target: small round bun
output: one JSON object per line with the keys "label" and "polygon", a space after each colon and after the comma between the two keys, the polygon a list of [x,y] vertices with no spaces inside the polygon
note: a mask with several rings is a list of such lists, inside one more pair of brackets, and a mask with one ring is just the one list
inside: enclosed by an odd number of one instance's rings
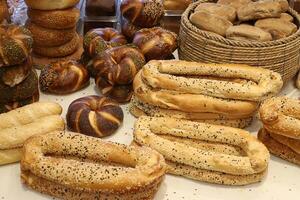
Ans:
{"label": "small round bun", "polygon": [[78,132],[87,135],[97,137],[104,137],[113,134],[119,127],[122,124],[124,115],[122,110],[120,106],[113,100],[106,97],[94,96],[88,96],[76,100],[71,103],[68,109],[67,116],[66,116],[68,128],[72,131]]}
{"label": "small round bun", "polygon": [[29,8],[41,10],[56,10],[69,8],[74,6],[80,1],[78,0],[25,0],[26,3]]}
{"label": "small round bun", "polygon": [[79,19],[80,15],[80,11],[76,8],[72,8],[63,10],[43,11],[34,9],[28,9],[27,14],[31,21],[36,24],[43,27],[51,29],[67,29],[74,28],[76,25]]}

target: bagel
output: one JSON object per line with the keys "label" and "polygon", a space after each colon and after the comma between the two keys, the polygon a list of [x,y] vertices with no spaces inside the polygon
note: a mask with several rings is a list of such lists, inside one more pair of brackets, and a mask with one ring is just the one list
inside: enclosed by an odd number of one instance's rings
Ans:
{"label": "bagel", "polygon": [[35,46],[33,50],[34,52],[35,53],[39,55],[52,58],[63,57],[70,55],[75,52],[78,48],[80,39],[78,34],[76,33],[72,40],[65,44],[60,46],[50,47]]}
{"label": "bagel", "polygon": [[265,128],[268,132],[276,134],[285,136],[291,138],[300,140],[300,101],[295,99],[291,99],[286,97],[277,97],[266,100],[262,105],[259,110],[260,118]]}
{"label": "bagel", "polygon": [[43,193],[48,194],[61,199],[70,199],[74,200],[85,199],[115,199],[130,200],[153,199],[156,191],[165,174],[166,167],[164,159],[161,155],[147,147],[131,147],[110,142],[106,142],[99,139],[82,135],[77,133],[65,132],[54,132],[48,134],[40,135],[29,139],[24,146],[24,152],[21,163],[21,178],[23,183],[29,187]]}
{"label": "bagel", "polygon": [[[281,90],[283,83],[281,76],[277,73],[263,68],[251,67],[247,65],[225,64],[205,64],[193,62],[173,60],[169,61],[151,61],[146,64],[141,71],[142,71],[142,77],[146,84],[150,86],[154,89],[161,89],[172,90],[185,93],[208,95],[215,97],[230,99],[235,99],[253,101],[260,101],[273,96]],[[229,79],[229,81],[220,80],[213,80],[205,78],[201,78],[201,76],[211,76],[217,79],[224,78]],[[230,81],[230,79],[242,79],[242,82]],[[186,76],[198,76],[195,78]]]}
{"label": "bagel", "polygon": [[68,8],[73,7],[80,1],[78,0],[37,0],[25,0],[25,2],[29,8],[40,10],[59,10]]}
{"label": "bagel", "polygon": [[149,147],[157,151],[163,155],[168,163],[173,163],[168,168],[168,173],[175,174],[202,181],[213,183],[229,185],[245,185],[261,181],[266,173],[270,156],[266,147],[258,140],[248,132],[244,130],[234,128],[194,122],[171,118],[162,118],[140,117],[135,124],[134,133],[134,141],[140,145]]}
{"label": "bagel", "polygon": [[52,29],[70,29],[76,27],[76,25],[79,19],[80,15],[80,11],[76,8],[70,8],[68,9],[62,10],[42,11],[43,10],[28,9],[27,14],[31,21],[37,25],[45,28]]}
{"label": "bagel", "polygon": [[64,45],[69,42],[73,39],[73,41],[76,34],[76,29],[74,28],[60,30],[45,28],[41,26],[35,24],[29,21],[26,25],[27,27],[31,32],[33,36],[34,42],[34,49],[38,47],[54,47],[62,45]]}

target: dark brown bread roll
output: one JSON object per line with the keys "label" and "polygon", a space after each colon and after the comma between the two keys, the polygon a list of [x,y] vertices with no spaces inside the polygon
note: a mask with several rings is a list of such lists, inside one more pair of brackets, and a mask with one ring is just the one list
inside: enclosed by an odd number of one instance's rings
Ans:
{"label": "dark brown bread roll", "polygon": [[83,44],[85,51],[90,57],[93,57],[103,52],[107,49],[112,47],[119,46],[123,45],[127,43],[125,36],[115,29],[111,28],[96,28],[98,29],[93,29],[86,33]]}
{"label": "dark brown bread roll", "polygon": [[148,28],[152,27],[158,24],[164,14],[164,9],[163,4],[161,0],[123,0],[120,7],[122,15],[132,23],[137,26]]}
{"label": "dark brown bread roll", "polygon": [[27,60],[24,63],[17,65],[12,66],[0,67],[0,79],[2,79],[2,82],[7,85],[11,87],[13,87],[18,84],[25,80],[29,75],[32,69],[32,59],[30,55]]}
{"label": "dark brown bread roll", "polygon": [[147,29],[149,28],[142,29],[136,33],[133,40],[133,44],[134,44],[140,48],[145,57],[147,61],[154,60],[161,60],[165,59],[171,55],[177,48],[177,36],[176,34],[172,32],[159,27],[155,27]]}
{"label": "dark brown bread roll", "polygon": [[76,100],[71,103],[68,109],[67,116],[66,116],[68,128],[72,131],[78,132],[87,135],[97,137],[104,137],[110,135],[116,131],[123,122],[123,112],[120,106],[114,101],[110,99],[105,97],[93,96],[88,96]]}
{"label": "dark brown bread roll", "polygon": [[40,86],[41,91],[48,93],[59,94],[66,94],[71,93],[77,91],[81,89],[89,84],[89,80],[90,78],[88,72],[84,66],[74,61],[59,61],[52,64],[42,69],[39,80]]}
{"label": "dark brown bread roll", "polygon": [[17,85],[13,87],[8,86],[5,84],[0,80],[0,103],[5,103],[10,102],[17,101],[31,97],[37,91],[38,87],[38,78],[36,73],[33,69],[30,74],[24,81]]}

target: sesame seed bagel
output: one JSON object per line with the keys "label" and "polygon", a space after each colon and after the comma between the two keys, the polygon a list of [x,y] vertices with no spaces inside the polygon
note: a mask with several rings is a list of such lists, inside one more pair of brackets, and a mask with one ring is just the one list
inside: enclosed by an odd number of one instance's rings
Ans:
{"label": "sesame seed bagel", "polygon": [[156,150],[164,156],[167,162],[172,162],[175,164],[183,165],[187,169],[192,167],[191,171],[185,169],[172,171],[174,165],[170,167],[168,172],[177,174],[202,181],[221,184],[236,185],[244,185],[260,181],[266,172],[270,156],[266,147],[247,131],[241,129],[182,120],[173,118],[162,118],[140,117],[135,124],[134,137],[134,141],[140,145],[144,145]]}
{"label": "sesame seed bagel", "polygon": [[[281,90],[283,83],[280,74],[269,70],[257,67],[251,67],[246,65],[226,64],[205,64],[193,62],[171,60],[169,61],[152,61],[145,65],[142,70],[142,77],[146,84],[155,89],[162,89],[175,91],[183,93],[199,94],[228,99],[235,99],[253,101],[260,101],[273,96]],[[209,76],[216,79],[208,79],[200,76]],[[235,79],[240,79],[240,82],[236,82]],[[222,78],[226,80],[218,80]]]}
{"label": "sesame seed bagel", "polygon": [[[257,111],[258,103],[251,101],[245,101],[235,100],[216,98],[216,97],[199,94],[183,92],[175,90],[163,89],[159,88],[155,89],[150,87],[145,83],[143,73],[144,67],[137,75],[134,80],[133,85],[134,92],[135,96],[143,102],[156,106],[167,109],[172,109],[184,112],[198,113],[202,113],[206,112],[213,113],[229,115],[236,115],[241,117],[254,115],[253,114]],[[184,83],[189,85],[189,80]]]}
{"label": "sesame seed bagel", "polygon": [[26,142],[23,149],[24,153],[21,162],[21,178],[24,184],[41,192],[63,199],[106,199],[110,200],[115,199],[133,200],[148,199],[152,199],[159,184],[164,176],[166,168],[164,158],[159,153],[146,147],[132,147],[110,142],[106,142],[100,139],[85,136],[77,133],[67,132],[54,132],[34,137],[33,137]]}
{"label": "sesame seed bagel", "polygon": [[80,11],[76,8],[68,8],[70,9],[60,10],[45,11],[33,9],[28,9],[27,14],[31,21],[36,24],[43,27],[51,29],[65,29],[74,28],[76,25],[79,19],[80,15]]}
{"label": "sesame seed bagel", "polygon": [[63,57],[67,56],[72,54],[78,49],[80,40],[79,35],[76,33],[74,37],[68,42],[67,43],[60,46],[48,47],[38,46],[34,46],[34,50],[33,48],[34,53],[38,54],[39,55],[52,58]]}
{"label": "sesame seed bagel", "polygon": [[80,1],[78,0],[37,0],[25,0],[26,3],[29,8],[40,10],[57,10],[69,8],[74,6]]}
{"label": "sesame seed bagel", "polygon": [[87,96],[78,99],[72,102],[69,107],[66,118],[68,126],[71,131],[75,131],[87,135],[97,137],[103,137],[108,136],[114,133],[122,124],[124,115],[122,110],[118,103],[111,99],[105,97],[95,96]]}
{"label": "sesame seed bagel", "polygon": [[71,41],[76,35],[76,31],[74,27],[73,28],[60,30],[54,29],[45,28],[36,24],[31,22],[27,22],[26,26],[31,32],[33,36],[34,42],[34,48],[39,47],[54,47],[58,46],[63,45]]}
{"label": "sesame seed bagel", "polygon": [[259,110],[261,120],[262,120],[264,127],[268,132],[299,140],[300,140],[300,100],[293,99],[286,97],[276,97],[267,100],[263,103]]}

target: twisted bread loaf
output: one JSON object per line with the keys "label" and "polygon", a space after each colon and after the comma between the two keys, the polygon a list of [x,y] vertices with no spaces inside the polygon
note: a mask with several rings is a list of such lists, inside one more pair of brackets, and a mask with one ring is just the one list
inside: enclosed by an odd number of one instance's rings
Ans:
{"label": "twisted bread loaf", "polygon": [[53,196],[59,198],[76,200],[83,199],[95,200],[98,199],[115,199],[130,200],[153,199],[155,193],[165,173],[166,168],[164,159],[161,155],[147,147],[132,147],[104,141],[96,138],[83,136],[77,133],[65,132],[55,132],[34,137],[27,141],[24,147],[24,153],[21,163],[21,178],[24,184],[39,191]]}
{"label": "twisted bread loaf", "polygon": [[123,119],[123,112],[120,106],[114,101],[105,97],[93,96],[88,96],[86,97],[80,98],[72,102],[69,106],[66,119],[67,119],[67,124],[70,130],[96,137],[104,137],[110,135],[116,131],[122,123]]}
{"label": "twisted bread loaf", "polygon": [[29,30],[23,27],[22,27],[15,25],[1,25],[0,28],[0,51],[2,52],[0,55],[0,67],[13,65],[20,64],[26,60],[30,53],[32,48],[33,40],[32,36]]}
{"label": "twisted bread loaf", "polygon": [[[270,156],[266,147],[248,132],[244,130],[215,125],[186,121],[173,118],[162,118],[140,117],[135,125],[134,136],[134,141],[141,145],[147,146],[156,150],[162,154],[168,162],[172,163],[168,172],[188,177],[194,179],[214,183],[230,185],[245,185],[260,181],[263,178],[267,168]],[[180,170],[180,166],[175,168],[176,164],[185,168]],[[193,172],[198,172],[197,175]]]}
{"label": "twisted bread loaf", "polygon": [[89,76],[88,72],[84,67],[84,66],[74,61],[58,61],[60,62],[53,63],[46,67],[42,69],[39,80],[40,84],[40,89],[44,92],[52,93],[57,94],[66,94],[71,93],[77,91],[81,89],[89,84]]}

